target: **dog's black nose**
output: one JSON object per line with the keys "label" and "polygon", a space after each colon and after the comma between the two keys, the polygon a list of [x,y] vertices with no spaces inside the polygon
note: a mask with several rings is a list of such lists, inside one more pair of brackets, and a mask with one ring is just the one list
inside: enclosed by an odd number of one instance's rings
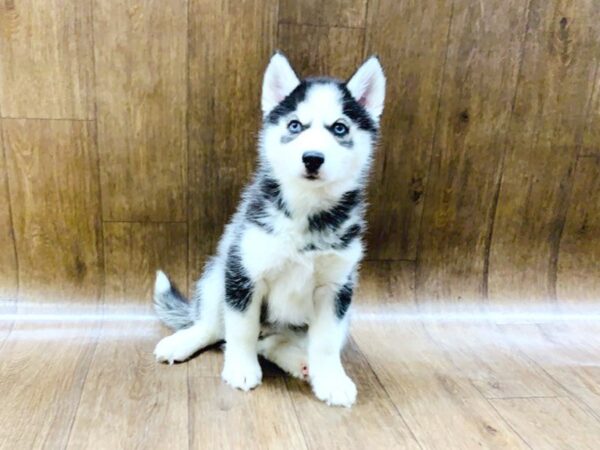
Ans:
{"label": "dog's black nose", "polygon": [[325,158],[323,153],[315,151],[308,151],[303,154],[302,159],[308,173],[316,173],[321,166],[324,162]]}

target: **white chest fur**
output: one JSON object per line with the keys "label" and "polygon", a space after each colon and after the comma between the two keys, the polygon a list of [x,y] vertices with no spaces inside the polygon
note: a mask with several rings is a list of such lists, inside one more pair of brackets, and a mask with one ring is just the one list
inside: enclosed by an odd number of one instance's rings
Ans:
{"label": "white chest fur", "polygon": [[308,232],[306,225],[289,220],[282,220],[274,226],[275,232],[270,233],[256,226],[251,225],[246,228],[241,236],[240,247],[243,263],[252,279],[263,282],[267,290],[269,320],[300,325],[308,322],[313,313],[313,293],[316,287],[329,283],[343,285],[347,277],[362,255],[362,247],[359,241],[343,250],[307,251],[306,247],[313,242],[315,237]]}

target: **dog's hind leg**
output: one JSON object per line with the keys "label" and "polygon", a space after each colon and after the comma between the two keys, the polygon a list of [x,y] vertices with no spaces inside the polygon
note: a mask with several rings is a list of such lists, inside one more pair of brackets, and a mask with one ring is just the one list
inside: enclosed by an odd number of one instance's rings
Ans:
{"label": "dog's hind leg", "polygon": [[308,365],[307,342],[306,333],[290,331],[283,331],[285,332],[273,334],[259,340],[258,345],[258,353],[266,359],[272,362],[291,375],[300,379],[308,380]]}
{"label": "dog's hind leg", "polygon": [[177,331],[173,334],[162,339],[156,346],[154,354],[158,361],[172,363],[176,361],[184,361],[201,349],[224,339],[223,311],[224,299],[224,276],[223,267],[218,263],[214,263],[206,268],[205,272],[197,284],[196,292],[192,301],[192,307],[198,309],[195,313],[196,318],[191,326]]}

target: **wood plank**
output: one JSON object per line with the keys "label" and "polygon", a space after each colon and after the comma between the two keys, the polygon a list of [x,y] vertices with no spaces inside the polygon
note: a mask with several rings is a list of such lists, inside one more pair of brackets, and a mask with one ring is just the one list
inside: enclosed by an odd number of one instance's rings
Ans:
{"label": "wood plank", "polygon": [[562,387],[536,364],[510,344],[503,332],[494,325],[482,319],[478,322],[448,322],[442,323],[430,322],[425,325],[428,334],[440,348],[445,350],[447,356],[455,366],[460,368],[473,385],[487,398],[532,397],[544,396],[553,397],[567,394]]}
{"label": "wood plank", "polygon": [[17,296],[18,280],[17,259],[11,213],[10,200],[8,189],[8,179],[4,147],[2,141],[2,133],[0,128],[0,203],[3,205],[0,209],[0,247],[3,251],[0,251],[0,313],[13,310]]}
{"label": "wood plank", "polygon": [[78,323],[59,321],[33,321],[16,325],[0,349],[0,394],[2,398],[2,408],[0,408],[0,447],[37,449],[44,448],[64,448],[68,438],[68,432],[73,421],[87,372],[94,350],[97,327],[92,323]]}
{"label": "wood plank", "polygon": [[568,392],[570,397],[600,420],[600,341],[598,337],[600,329],[597,322],[592,322],[588,324],[577,322],[565,328],[564,324],[522,325],[512,324],[502,325],[503,331],[512,344],[544,370]]}
{"label": "wood plank", "polygon": [[531,448],[540,449],[572,448],[581,449],[597,449],[600,438],[600,423],[590,415],[582,410],[570,398],[524,398],[520,399],[496,399],[491,401],[494,406],[505,419],[510,423],[512,428],[526,441]]}
{"label": "wood plank", "polygon": [[600,19],[600,4],[591,0],[580,2],[558,0],[550,2],[533,0],[531,4],[524,54],[513,118],[511,122],[507,151],[491,241],[489,265],[489,299],[496,301],[508,301],[525,298],[529,301],[543,302],[555,299],[557,261],[560,236],[565,220],[576,158],[580,146],[587,105],[593,89],[593,77],[600,52],[600,31],[596,25]]}
{"label": "wood plank", "polygon": [[156,363],[152,353],[155,344],[164,332],[153,315],[150,301],[155,269],[161,266],[182,287],[186,287],[186,224],[130,224],[111,223],[104,225],[106,280],[105,290],[106,304],[104,322],[95,354],[88,374],[70,436],[68,448],[187,448],[188,415],[187,365],[166,366]]}
{"label": "wood plank", "polygon": [[303,25],[281,24],[278,28],[278,47],[284,50],[297,74],[301,77],[320,75],[332,76],[347,80],[357,69],[363,61],[364,35],[364,29]]}
{"label": "wood plank", "polygon": [[1,2],[0,7],[0,58],[3,62],[0,66],[0,107],[4,117],[27,118],[69,118],[88,119],[94,117],[93,61],[91,5],[89,0],[20,0]]}
{"label": "wood plank", "polygon": [[94,1],[94,23],[98,122],[98,143],[101,160],[101,167],[104,219],[114,221],[186,221],[187,144],[186,137],[186,112],[187,4],[185,0],[168,1],[154,0],[150,1],[126,0],[117,8],[112,2]]}
{"label": "wood plank", "polygon": [[256,389],[250,392],[237,391],[224,384],[220,378],[199,376],[194,371],[190,371],[190,448],[211,448],[228,449],[232,448],[257,449],[305,449],[306,445],[284,381],[280,378],[268,378]]}
{"label": "wood plank", "polygon": [[[479,365],[463,367],[455,364],[458,360],[457,355],[448,355],[452,342],[446,342],[446,348],[433,340],[421,321],[421,316],[410,305],[415,303],[415,291],[410,289],[411,279],[404,276],[386,277],[383,272],[377,277],[364,277],[358,292],[356,304],[361,304],[365,298],[368,305],[380,305],[372,308],[370,315],[356,314],[351,327],[351,335],[387,393],[422,448],[462,449],[467,448],[525,448],[523,444],[470,381],[478,376]],[[398,299],[399,311],[408,315],[398,315],[393,303],[394,298]],[[456,339],[455,335],[446,335],[446,339]],[[462,350],[462,344],[458,343],[454,347]],[[368,300],[372,296],[377,297],[378,301]]]}
{"label": "wood plank", "polygon": [[595,77],[593,81],[592,92],[587,109],[587,114],[582,141],[582,146],[580,151],[580,155],[600,155],[600,71],[600,60],[596,59]]}
{"label": "wood plank", "polygon": [[404,321],[401,326],[393,321],[374,321],[364,320],[353,324],[352,335],[396,407],[415,436],[422,448],[464,449],[469,448],[526,448],[525,444],[514,433],[480,393],[469,381],[462,369],[453,365],[444,354],[444,350],[432,342],[418,323]]}
{"label": "wood plank", "polygon": [[343,362],[347,372],[357,385],[358,393],[357,403],[350,409],[343,410],[328,406],[315,398],[308,383],[296,379],[288,378],[287,383],[297,413],[309,447],[313,449],[324,449],[398,448],[409,449],[420,448],[414,437],[402,417],[403,412],[395,407],[367,361],[354,342],[350,340],[344,351]]}
{"label": "wood plank", "polygon": [[15,236],[19,265],[19,285],[20,305],[24,307],[26,301],[55,308],[60,304],[72,309],[75,305],[97,305],[101,290],[102,255],[97,157],[95,142],[96,129],[93,123],[82,121],[11,120],[2,119],[2,130],[5,149]]}
{"label": "wood plank", "polygon": [[233,3],[227,1],[191,0],[189,16],[189,113],[188,117],[189,143],[189,176],[190,276],[196,280],[207,256],[215,252],[217,242],[238,203],[241,188],[249,180],[256,161],[257,136],[261,123],[260,100],[263,73],[274,49],[277,30],[277,0],[262,1],[256,0]]}
{"label": "wood plank", "polygon": [[381,142],[375,155],[374,169],[371,177],[370,202],[368,221],[370,231],[368,235],[370,259],[415,259],[424,192],[427,181],[438,104],[452,8],[452,2],[448,0],[421,2],[416,1],[370,0],[366,36],[366,54],[377,53],[380,58],[387,78],[386,93],[386,102],[381,124]]}
{"label": "wood plank", "polygon": [[600,192],[600,153],[598,156],[584,157],[579,158],[575,169],[573,189],[571,193],[564,227],[561,238],[558,259],[557,282],[557,297],[561,300],[568,302],[584,301],[588,303],[600,300],[600,195],[593,194]]}
{"label": "wood plank", "polygon": [[343,27],[363,27],[365,24],[365,18],[367,7],[367,0],[352,0],[348,1],[338,0],[333,0],[325,2],[320,2],[317,0],[304,0],[300,2],[292,0],[280,0],[279,5],[279,22],[289,24],[312,25],[345,26]]}
{"label": "wood plank", "polygon": [[527,11],[527,3],[499,1],[486,2],[485,9],[479,3],[461,2],[454,5],[433,155],[426,191],[417,261],[417,302],[436,300],[473,302],[482,298],[484,290],[486,247],[493,214],[494,200],[501,173],[503,150],[515,91]]}

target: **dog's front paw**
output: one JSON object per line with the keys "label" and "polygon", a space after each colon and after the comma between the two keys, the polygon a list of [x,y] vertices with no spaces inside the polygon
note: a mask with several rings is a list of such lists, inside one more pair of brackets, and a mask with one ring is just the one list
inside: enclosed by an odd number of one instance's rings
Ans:
{"label": "dog's front paw", "polygon": [[186,360],[193,352],[193,347],[191,351],[189,346],[181,334],[176,333],[160,340],[153,351],[157,361],[172,364],[176,361],[178,362]]}
{"label": "dog's front paw", "polygon": [[356,402],[357,390],[355,384],[343,371],[330,374],[325,372],[311,378],[311,382],[313,391],[318,398],[331,406],[339,406],[350,407]]}
{"label": "dog's front paw", "polygon": [[254,388],[260,384],[262,379],[262,371],[257,359],[248,358],[236,359],[226,357],[224,367],[221,375],[223,380],[232,387],[246,391]]}

